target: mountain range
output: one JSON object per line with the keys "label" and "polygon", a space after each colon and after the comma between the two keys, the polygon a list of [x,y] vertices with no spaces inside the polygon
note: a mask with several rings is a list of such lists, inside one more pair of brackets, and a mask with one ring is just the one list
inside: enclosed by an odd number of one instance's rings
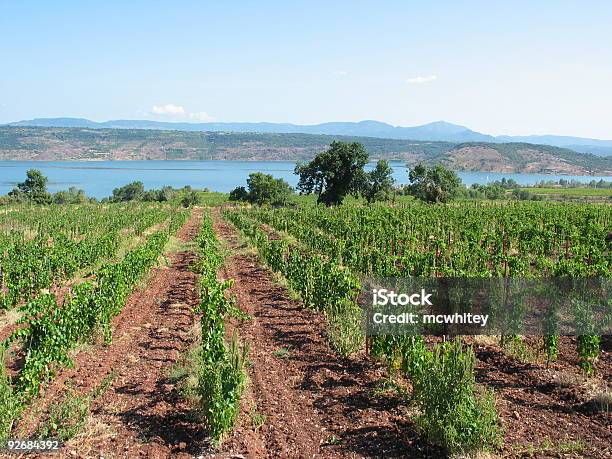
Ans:
{"label": "mountain range", "polygon": [[81,118],[39,118],[8,123],[9,126],[56,127],[70,128],[113,129],[144,129],[213,132],[264,133],[292,133],[370,137],[407,140],[432,141],[442,141],[458,143],[467,142],[479,142],[498,143],[515,142],[540,144],[566,148],[583,153],[589,153],[601,156],[612,156],[612,140],[604,140],[567,136],[545,135],[515,136],[494,136],[477,132],[463,126],[442,121],[411,127],[394,126],[383,122],[369,120],[357,122],[332,122],[310,125],[302,125],[286,123],[212,122],[203,123],[171,122],[144,120],[116,120],[97,122]]}

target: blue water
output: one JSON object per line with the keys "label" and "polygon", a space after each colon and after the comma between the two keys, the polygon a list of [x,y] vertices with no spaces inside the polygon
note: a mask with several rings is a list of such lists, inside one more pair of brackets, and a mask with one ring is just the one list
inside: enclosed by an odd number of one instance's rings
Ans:
{"label": "blue water", "polygon": [[[212,191],[227,192],[239,185],[245,185],[248,175],[253,172],[264,172],[286,180],[294,187],[297,183],[297,177],[293,172],[296,163],[281,161],[218,161],[119,161],[97,162],[52,162],[30,161],[0,161],[0,195],[8,192],[19,182],[23,181],[27,170],[33,168],[41,170],[49,179],[48,190],[53,192],[73,186],[83,189],[88,196],[102,198],[111,195],[114,188],[136,180],[142,181],[147,189],[168,185],[179,188],[189,184],[195,188],[207,188]],[[483,184],[503,178],[513,179],[520,184],[528,185],[544,180],[574,179],[581,181],[600,180],[612,180],[610,176],[574,176],[531,174],[520,174],[481,172],[460,172],[459,175],[465,184],[479,183]],[[404,162],[391,162],[397,182],[401,184],[407,183],[408,177]]]}

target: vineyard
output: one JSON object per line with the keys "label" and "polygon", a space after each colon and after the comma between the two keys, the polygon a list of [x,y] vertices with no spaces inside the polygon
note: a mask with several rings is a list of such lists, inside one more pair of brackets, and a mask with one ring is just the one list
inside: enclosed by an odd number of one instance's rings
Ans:
{"label": "vineyard", "polygon": [[[226,216],[243,230],[258,248],[267,264],[287,278],[291,287],[299,293],[308,306],[323,309],[329,317],[333,333],[339,336],[331,341],[344,353],[358,350],[364,337],[360,337],[359,309],[354,302],[363,276],[392,277],[442,277],[446,278],[535,277],[609,278],[612,273],[612,258],[607,237],[612,214],[609,206],[517,204],[511,206],[463,205],[454,207],[417,206],[364,208],[347,206],[332,210],[314,206],[296,209],[252,209],[238,213],[229,211]],[[589,373],[594,372],[593,363],[598,358],[600,337],[591,334],[578,336],[577,345],[581,366]],[[550,360],[556,359],[559,336],[547,333],[542,343]],[[389,360],[411,350],[400,350],[404,343],[382,344]],[[285,236],[271,238],[262,225]],[[609,328],[609,312],[606,319]]]}
{"label": "vineyard", "polygon": [[[4,438],[10,430],[14,421],[32,398],[38,394],[42,384],[52,379],[60,366],[71,366],[70,351],[76,346],[94,338],[94,333],[100,333],[108,345],[112,340],[111,319],[120,312],[128,294],[160,256],[169,236],[185,222],[188,213],[169,208],[136,206],[119,206],[101,209],[86,206],[68,211],[61,209],[26,209],[22,211],[11,210],[2,216],[1,224],[4,230],[1,256],[2,304],[5,309],[18,306],[19,319],[3,329],[13,330],[4,341],[4,348],[18,342],[18,354],[23,360],[12,376],[13,384],[4,381],[3,396],[12,402],[1,408],[3,416],[0,432]],[[77,281],[62,289],[62,282],[69,279]],[[78,279],[73,278],[79,271],[83,275]],[[56,293],[50,293],[50,287],[56,288]]]}
{"label": "vineyard", "polygon": [[[422,413],[416,420],[422,432],[434,443],[451,452],[464,452],[478,448],[495,450],[499,447],[502,433],[495,408],[493,391],[476,386],[474,339],[457,339],[435,344],[419,335],[378,335],[366,338],[361,321],[361,311],[357,302],[362,278],[369,276],[381,277],[506,278],[561,277],[609,279],[612,272],[609,233],[612,214],[609,206],[562,205],[529,203],[504,206],[463,203],[459,206],[431,206],[425,205],[327,208],[316,206],[293,208],[228,210],[225,214],[257,249],[261,257],[272,270],[282,275],[307,306],[323,312],[326,318],[327,334],[331,346],[342,355],[349,356],[364,349],[375,360],[386,363],[389,374],[399,373],[411,382],[415,404]],[[571,356],[584,374],[594,375],[600,362],[602,337],[596,333],[594,320],[586,319],[577,338],[561,337],[549,320],[539,339],[514,334],[501,336],[500,347],[524,358],[528,352],[544,355],[546,368],[560,357],[560,347]],[[609,356],[604,352],[600,381],[609,379]],[[609,332],[610,304],[607,298],[606,314],[599,325]],[[571,298],[572,305],[579,300]]]}
{"label": "vineyard", "polygon": [[[574,312],[584,323],[577,336],[564,336],[551,316],[542,321],[547,327],[538,337],[520,333],[480,336],[366,334],[359,298],[369,278],[487,279],[585,278],[604,286],[612,274],[611,230],[612,209],[609,205],[530,202],[496,204],[473,202],[446,205],[408,204],[352,204],[329,208],[306,203],[278,208],[232,205],[186,209],[167,204],[94,204],[67,206],[13,206],[0,213],[0,334],[2,357],[0,372],[0,438],[57,439],[64,445],[61,455],[84,457],[218,457],[437,457],[486,451],[502,457],[607,457],[611,452],[609,389],[612,362],[609,346],[610,302],[606,303],[608,313],[594,321],[584,304]],[[579,305],[578,297],[563,299]]]}

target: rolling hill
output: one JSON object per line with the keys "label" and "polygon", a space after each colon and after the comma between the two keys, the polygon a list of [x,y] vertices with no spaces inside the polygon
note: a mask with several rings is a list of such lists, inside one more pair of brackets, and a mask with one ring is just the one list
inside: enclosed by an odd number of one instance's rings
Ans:
{"label": "rolling hill", "polygon": [[121,129],[34,127],[0,126],[0,160],[85,161],[118,160],[272,160],[303,161],[308,160],[328,146],[333,140],[356,141],[363,143],[373,159],[381,158],[405,161],[409,166],[420,162],[444,164],[456,170],[504,172],[531,172],[582,175],[594,174],[601,175],[612,174],[612,157],[601,157],[556,147],[524,143],[509,143],[425,141],[330,135],[262,133],[242,133],[137,129]]}
{"label": "rolling hill", "polygon": [[612,140],[604,140],[564,136],[547,135],[533,136],[493,136],[477,132],[463,126],[441,121],[413,127],[394,126],[382,122],[369,120],[357,122],[333,122],[311,125],[301,125],[286,123],[221,123],[217,122],[207,123],[167,122],[144,120],[114,120],[103,122],[96,122],[81,118],[40,118],[9,123],[13,126],[62,127],[74,127],[104,129],[114,128],[125,129],[150,129],[213,132],[218,131],[223,132],[294,133],[372,137],[405,140],[442,141],[459,143],[466,142],[480,142],[503,143],[510,142],[540,144],[567,148],[580,152],[604,156],[612,155]]}

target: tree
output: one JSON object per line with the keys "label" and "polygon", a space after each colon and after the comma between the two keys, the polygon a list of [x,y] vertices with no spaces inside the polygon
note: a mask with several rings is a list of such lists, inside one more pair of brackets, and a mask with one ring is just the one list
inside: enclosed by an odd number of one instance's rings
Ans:
{"label": "tree", "polygon": [[505,189],[513,189],[519,186],[517,182],[513,179],[507,179],[504,177],[500,180],[502,181],[497,181],[493,182],[493,183],[498,185]]}
{"label": "tree", "polygon": [[366,180],[362,187],[362,194],[369,203],[376,201],[388,200],[393,190],[393,186],[396,180],[392,177],[393,171],[387,160],[379,160],[374,170],[366,174]]}
{"label": "tree", "polygon": [[298,188],[304,194],[316,193],[318,197],[317,203],[323,203],[328,206],[341,204],[344,198],[351,193],[358,194],[365,181],[364,167],[368,160],[368,154],[362,144],[356,142],[350,143],[334,141],[326,151],[318,154],[310,163],[297,165],[294,172],[300,176]]}
{"label": "tree", "polygon": [[243,186],[238,186],[230,192],[229,196],[229,200],[232,201],[246,201],[248,197],[248,193],[245,187]]}
{"label": "tree", "polygon": [[494,200],[501,199],[505,196],[505,191],[501,186],[494,184],[488,184],[483,189],[486,199]]}
{"label": "tree", "polygon": [[421,164],[419,164],[409,171],[409,178],[410,184],[408,187],[409,194],[414,196],[427,202],[447,202],[455,197],[458,193],[462,183],[457,174],[441,165],[437,165],[431,168]]}
{"label": "tree", "polygon": [[145,194],[143,182],[136,181],[118,188],[114,189],[111,201],[116,202],[122,202],[136,200],[141,200]]}
{"label": "tree", "polygon": [[52,201],[51,195],[47,191],[46,186],[48,179],[39,170],[31,169],[26,172],[26,180],[20,183],[10,192],[7,194],[13,199],[19,201],[26,201],[38,204],[50,204]]}
{"label": "tree", "polygon": [[248,193],[247,200],[252,203],[260,205],[264,204],[279,205],[284,205],[294,191],[285,180],[279,178],[277,179],[271,175],[257,172],[250,174],[247,180]]}
{"label": "tree", "polygon": [[279,178],[275,178],[271,175],[257,172],[250,174],[247,180],[248,191],[244,186],[237,187],[230,192],[229,201],[244,201],[259,205],[268,204],[277,206],[286,204],[293,191],[289,184],[284,180]]}

